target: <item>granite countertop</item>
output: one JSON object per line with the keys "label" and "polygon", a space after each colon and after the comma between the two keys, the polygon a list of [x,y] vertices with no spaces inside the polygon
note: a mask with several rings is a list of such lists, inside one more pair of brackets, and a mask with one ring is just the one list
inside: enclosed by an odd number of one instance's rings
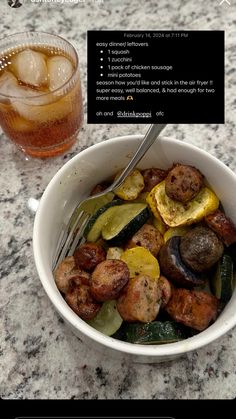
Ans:
{"label": "granite countertop", "polygon": [[[88,347],[78,339],[58,316],[43,289],[35,268],[32,251],[32,240],[33,216],[27,208],[26,204],[29,197],[39,198],[50,180],[59,168],[79,151],[99,141],[104,141],[114,136],[132,133],[145,133],[145,125],[89,125],[85,123],[74,148],[64,156],[45,161],[31,159],[27,161],[1,132],[0,155],[0,220],[0,277],[1,281],[0,304],[1,308],[0,361],[0,397],[7,399],[68,399],[72,398],[83,399],[213,399],[234,398],[236,394],[236,328],[215,342],[178,360],[161,364],[138,364],[110,359]],[[6,1],[1,1],[0,18],[2,36],[27,30],[41,30],[57,33],[71,41],[79,52],[83,87],[86,93],[86,30],[93,29],[221,29],[226,31],[226,125],[171,125],[166,128],[165,134],[196,145],[208,151],[236,172],[236,151],[235,130],[236,88],[235,83],[236,53],[235,6],[226,3],[188,0],[155,0],[143,1],[140,7],[140,0],[106,0],[102,1],[88,0],[66,3],[26,0],[21,8],[11,10]],[[86,116],[86,95],[84,95],[85,122]]]}

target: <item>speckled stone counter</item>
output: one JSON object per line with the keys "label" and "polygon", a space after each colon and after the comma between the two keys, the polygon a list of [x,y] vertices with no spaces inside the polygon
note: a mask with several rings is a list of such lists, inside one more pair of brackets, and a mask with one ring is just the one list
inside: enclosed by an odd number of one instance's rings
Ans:
{"label": "speckled stone counter", "polygon": [[[109,359],[86,345],[71,332],[55,311],[44,291],[35,268],[32,251],[32,233],[34,217],[25,206],[29,197],[39,198],[50,180],[59,168],[74,155],[86,147],[114,136],[132,133],[144,133],[147,127],[143,125],[89,125],[85,123],[75,147],[66,155],[48,161],[32,160],[26,161],[4,135],[0,134],[0,244],[0,313],[0,397],[10,399],[61,399],[146,399],[230,399],[236,396],[236,329],[232,330],[226,335],[212,344],[175,361],[161,364],[136,364]],[[166,128],[165,134],[196,145],[208,151],[236,171],[236,140],[235,136],[236,112],[236,53],[235,6],[219,5],[220,1],[166,0],[152,0],[140,2],[140,0],[105,0],[101,2],[89,0],[65,4],[27,1],[18,9],[11,9],[6,2],[1,0],[0,11],[1,36],[28,30],[41,30],[58,33],[72,42],[79,52],[84,96],[85,121],[86,115],[86,30],[94,29],[224,29],[226,33],[226,125],[171,125]]]}

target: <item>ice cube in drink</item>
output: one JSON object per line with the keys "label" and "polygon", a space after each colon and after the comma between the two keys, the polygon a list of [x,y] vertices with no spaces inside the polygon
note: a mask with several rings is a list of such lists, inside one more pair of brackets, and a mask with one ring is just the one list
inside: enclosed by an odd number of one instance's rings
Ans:
{"label": "ice cube in drink", "polygon": [[78,66],[75,60],[58,47],[30,45],[22,49],[13,48],[0,55],[0,124],[6,135],[26,153],[32,156],[44,158],[60,154],[67,150],[75,141],[83,120],[82,97]]}

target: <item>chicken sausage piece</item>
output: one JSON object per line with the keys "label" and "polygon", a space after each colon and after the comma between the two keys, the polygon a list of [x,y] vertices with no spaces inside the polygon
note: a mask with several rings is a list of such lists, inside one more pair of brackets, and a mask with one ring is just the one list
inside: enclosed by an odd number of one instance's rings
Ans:
{"label": "chicken sausage piece", "polygon": [[166,306],[165,309],[170,316],[176,321],[182,323],[187,326],[195,329],[201,331],[207,328],[211,321],[215,320],[217,316],[219,300],[216,297],[207,293],[203,291],[191,291],[186,289],[180,288],[172,288],[172,295],[170,300]]}
{"label": "chicken sausage piece", "polygon": [[195,197],[203,186],[203,176],[198,169],[194,167],[186,165],[176,164],[170,171],[167,176],[165,182],[165,191],[168,197],[175,200],[185,203],[189,201]]}
{"label": "chicken sausage piece", "polygon": [[164,180],[167,175],[167,171],[165,170],[160,169],[156,168],[148,168],[150,169],[146,169],[141,172],[144,179],[145,186],[143,190],[143,192],[150,192],[153,188],[155,186],[163,180]]}
{"label": "chicken sausage piece", "polygon": [[161,275],[158,281],[159,281],[159,285],[161,290],[161,308],[164,308],[168,303],[171,297],[172,291],[172,287],[173,287],[169,281],[162,275]]}
{"label": "chicken sausage piece", "polygon": [[123,287],[128,283],[129,279],[129,271],[128,267],[125,262],[115,259],[108,259],[98,264],[92,274],[91,281],[91,293],[97,301],[105,301],[115,299],[118,297]]}
{"label": "chicken sausage piece", "polygon": [[65,295],[65,299],[68,304],[76,314],[84,320],[90,320],[96,316],[101,307],[101,304],[94,300],[90,292],[90,286],[82,284],[75,286]]}
{"label": "chicken sausage piece", "polygon": [[90,280],[90,274],[86,272],[81,269],[76,267],[74,258],[75,257],[71,256],[66,258],[61,262],[57,268],[54,273],[55,279],[56,284],[58,288],[62,293],[66,294],[73,285],[77,283],[81,283],[81,282],[88,285]]}
{"label": "chicken sausage piece", "polygon": [[161,299],[162,293],[158,281],[153,279],[147,275],[140,275],[136,277],[131,279],[128,284],[119,298],[117,302],[117,309],[124,320],[128,322],[140,322],[144,323],[154,321],[159,311],[161,303]]}
{"label": "chicken sausage piece", "polygon": [[222,211],[218,210],[215,211],[204,218],[207,224],[219,237],[224,243],[227,247],[228,246],[236,242],[236,228],[231,220],[227,217],[225,215]]}
{"label": "chicken sausage piece", "polygon": [[163,237],[162,236],[160,232],[153,226],[148,224],[144,224],[127,243],[126,248],[132,248],[137,246],[141,246],[146,248],[147,249],[156,257],[164,243]]}
{"label": "chicken sausage piece", "polygon": [[181,237],[180,242],[180,254],[183,261],[189,268],[196,272],[203,272],[209,269],[219,260],[222,255],[224,250],[224,246],[217,236],[212,230],[207,227],[203,226],[197,226],[191,230]]}
{"label": "chicken sausage piece", "polygon": [[87,271],[93,271],[96,266],[104,260],[106,259],[106,253],[104,249],[100,246],[94,243],[86,242],[88,243],[86,243],[82,245],[75,251],[74,256],[76,266]]}

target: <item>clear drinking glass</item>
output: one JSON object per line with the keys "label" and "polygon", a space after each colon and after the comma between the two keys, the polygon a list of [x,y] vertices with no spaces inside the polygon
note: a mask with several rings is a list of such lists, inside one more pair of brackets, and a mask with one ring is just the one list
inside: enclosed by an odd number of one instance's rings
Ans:
{"label": "clear drinking glass", "polygon": [[27,32],[12,35],[0,41],[0,124],[7,137],[21,150],[26,154],[33,157],[44,158],[52,157],[63,153],[71,147],[75,142],[83,121],[83,108],[78,56],[76,51],[70,43],[57,35],[41,32]]}

